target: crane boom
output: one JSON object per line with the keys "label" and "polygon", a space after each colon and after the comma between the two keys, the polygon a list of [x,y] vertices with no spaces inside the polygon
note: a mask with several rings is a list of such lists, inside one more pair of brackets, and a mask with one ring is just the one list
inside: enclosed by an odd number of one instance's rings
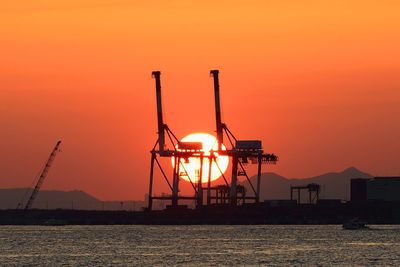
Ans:
{"label": "crane boom", "polygon": [[25,207],[25,210],[30,209],[34,201],[47,174],[56,155],[59,150],[59,147],[61,143],[61,141],[58,141],[56,145],[52,151],[41,173],[34,189]]}

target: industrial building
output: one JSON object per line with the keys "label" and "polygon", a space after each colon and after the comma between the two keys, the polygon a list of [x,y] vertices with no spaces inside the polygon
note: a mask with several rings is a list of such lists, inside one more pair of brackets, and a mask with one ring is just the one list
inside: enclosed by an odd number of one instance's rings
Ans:
{"label": "industrial building", "polygon": [[351,201],[400,201],[400,177],[375,177],[370,179],[361,178],[353,179],[351,181]]}

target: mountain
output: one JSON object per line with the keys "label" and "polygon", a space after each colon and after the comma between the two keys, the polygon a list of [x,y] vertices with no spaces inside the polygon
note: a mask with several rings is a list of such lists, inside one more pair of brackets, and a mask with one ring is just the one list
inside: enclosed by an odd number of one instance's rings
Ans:
{"label": "mountain", "polygon": [[[290,185],[305,185],[311,183],[316,183],[321,185],[321,190],[320,199],[349,199],[350,189],[350,179],[355,178],[371,178],[372,176],[353,167],[337,173],[333,172],[309,178],[289,179],[274,173],[263,173],[261,177],[261,199],[290,199]],[[55,209],[59,208],[70,209],[95,210],[139,210],[146,205],[144,201],[103,201],[96,198],[85,192],[76,190],[70,191],[41,190],[37,196],[33,204],[33,208],[48,209]],[[12,189],[0,189],[0,209],[15,209],[25,194],[23,204],[24,206],[32,190],[25,188],[16,188]],[[240,183],[246,187],[248,192],[253,192],[247,181],[246,181]],[[256,186],[256,176],[250,178],[253,185]]]}
{"label": "mountain", "polygon": [[[68,209],[95,210],[138,210],[145,206],[144,201],[102,201],[83,191],[76,190],[72,191],[41,190],[34,202],[32,208],[47,209],[55,209],[59,208]],[[0,189],[0,209],[15,209],[18,205],[18,203],[22,201],[22,208],[25,205],[32,191],[30,188],[11,188],[9,189]]]}
{"label": "mountain", "polygon": [[[350,191],[350,180],[353,178],[372,178],[372,176],[353,167],[352,167],[339,172],[332,172],[309,178],[295,178],[297,179],[283,177],[274,173],[263,173],[261,177],[261,200],[270,199],[290,199],[290,185],[306,185],[310,183],[318,183],[321,187],[320,199],[349,199]],[[247,180],[241,183],[243,185],[247,188],[247,192],[253,192]],[[255,187],[256,185],[256,176],[254,176],[249,179]]]}

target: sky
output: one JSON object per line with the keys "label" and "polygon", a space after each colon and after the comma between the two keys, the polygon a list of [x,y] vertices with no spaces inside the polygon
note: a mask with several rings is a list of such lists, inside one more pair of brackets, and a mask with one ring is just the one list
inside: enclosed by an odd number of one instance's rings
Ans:
{"label": "sky", "polygon": [[[179,138],[194,132],[215,133],[213,86],[209,70],[220,69],[221,99],[223,120],[239,139],[261,139],[265,150],[277,154],[281,161],[276,165],[267,165],[264,169],[290,178],[301,178],[344,169],[353,166],[373,175],[399,175],[400,127],[400,3],[396,1],[304,1],[293,0],[245,1],[198,1],[36,0],[3,0],[0,4],[0,188],[26,187],[32,184],[57,140],[62,140],[62,148],[44,184],[44,189],[83,190],[103,200],[143,199],[148,187],[150,151],[157,138],[155,91],[151,71],[160,69],[165,121]],[[155,193],[165,192],[167,188],[157,172]],[[163,160],[167,171],[172,173],[169,160]]]}

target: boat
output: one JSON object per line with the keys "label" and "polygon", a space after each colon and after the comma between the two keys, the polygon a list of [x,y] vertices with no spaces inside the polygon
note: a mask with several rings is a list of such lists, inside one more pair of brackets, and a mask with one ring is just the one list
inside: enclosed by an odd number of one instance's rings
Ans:
{"label": "boat", "polygon": [[365,229],[369,229],[368,225],[367,227],[367,222],[361,221],[360,221],[357,219],[353,219],[346,222],[342,225],[343,229],[350,230],[356,230]]}

